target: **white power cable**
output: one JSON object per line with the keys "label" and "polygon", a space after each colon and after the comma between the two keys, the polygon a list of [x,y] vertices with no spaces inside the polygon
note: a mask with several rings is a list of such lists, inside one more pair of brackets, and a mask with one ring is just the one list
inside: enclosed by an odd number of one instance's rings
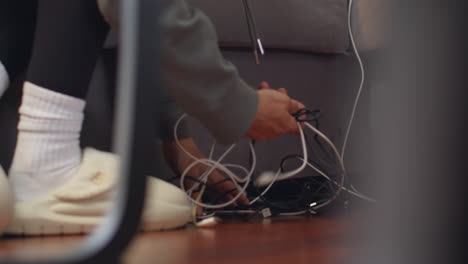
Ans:
{"label": "white power cable", "polygon": [[336,147],[330,139],[324,134],[316,128],[309,123],[308,122],[304,122],[304,125],[310,129],[325,141],[332,149],[335,155],[339,162],[340,166],[343,171],[346,171],[342,157],[338,151]]}
{"label": "white power cable", "polygon": [[[226,168],[220,163],[231,151],[235,146],[233,143],[226,151],[225,151],[217,161],[215,161],[209,158],[199,159],[198,158],[191,164],[187,167],[181,175],[181,180],[180,178],[181,187],[185,181],[185,177],[192,168],[200,163],[205,164],[208,166],[212,166],[209,170],[203,173],[199,180],[203,182],[204,183],[206,183],[208,176],[218,167],[223,171],[230,171]],[[191,193],[196,187],[196,185],[195,185],[188,191],[191,195]],[[183,148],[183,146],[182,145],[178,146]],[[184,191],[186,190],[183,187]]]}
{"label": "white power cable", "polygon": [[[183,147],[178,138],[177,134],[178,128],[182,120],[187,117],[187,114],[183,114],[177,121],[174,127],[174,138],[176,143],[181,150],[188,156],[195,161],[200,160],[192,154]],[[230,170],[225,171],[231,179],[232,178],[236,179],[236,181],[241,182],[245,182],[247,178],[240,178]],[[210,152],[210,156],[209,160],[203,160],[201,163],[208,166],[214,165],[210,161],[214,151],[215,141],[212,145]],[[225,156],[236,146],[233,143],[223,155]],[[244,171],[249,171],[246,168],[239,165],[235,167],[241,169]],[[230,163],[229,166],[233,166]]]}
{"label": "white power cable", "polygon": [[[231,164],[222,164],[221,162],[232,150],[235,146],[235,144],[231,145],[216,161],[211,159],[214,151],[214,144],[211,148],[209,158],[201,159],[197,158],[184,148],[178,139],[177,132],[180,123],[186,116],[184,113],[177,121],[174,128],[174,137],[177,144],[182,151],[192,159],[195,160],[184,171],[181,175],[180,183],[183,190],[187,192],[190,195],[194,189],[198,187],[200,183],[194,185],[188,190],[185,189],[184,184],[185,179],[189,171],[198,164],[204,164],[211,167],[198,179],[202,183],[206,183],[208,176],[216,169],[226,174],[236,186],[239,192],[233,199],[222,204],[213,205],[200,202],[189,196],[189,198],[193,203],[206,208],[222,208],[236,201],[240,196],[244,194],[247,187],[250,182],[253,173],[256,166],[256,155],[252,143],[250,143],[250,148],[252,155],[252,166],[250,171],[241,165]],[[300,123],[298,122],[297,124],[300,134],[304,159],[303,164],[295,170],[285,173],[281,173],[280,169],[276,173],[266,172],[273,175],[262,174],[258,179],[268,177],[267,181],[268,186],[259,196],[249,202],[253,204],[259,200],[261,196],[265,195],[276,181],[283,180],[295,176],[304,170],[307,164],[308,155],[304,132]],[[232,172],[229,168],[235,168],[245,172],[247,176],[243,178],[239,178],[236,174]],[[243,187],[239,186],[238,182],[245,183]],[[262,182],[266,183],[265,178]]]}
{"label": "white power cable", "polygon": [[[212,209],[225,207],[231,204],[241,197],[244,193],[249,184],[256,165],[256,154],[251,141],[249,145],[252,156],[252,166],[249,170],[239,165],[231,164],[221,164],[222,160],[229,154],[236,145],[234,144],[229,147],[217,160],[213,160],[212,157],[214,150],[214,143],[211,148],[209,158],[204,158],[200,159],[196,157],[183,147],[178,138],[177,133],[180,122],[187,116],[184,113],[177,121],[174,128],[174,135],[175,141],[179,148],[194,161],[185,169],[181,175],[180,184],[182,189],[189,194],[188,197],[193,203],[199,206]],[[232,181],[240,192],[230,200],[224,203],[214,205],[201,202],[194,199],[190,196],[191,192],[200,184],[195,184],[191,189],[187,190],[185,188],[184,181],[189,171],[198,164],[203,164],[210,167],[199,179],[199,181],[206,184],[209,175],[216,169],[225,173]],[[229,167],[239,169],[248,174],[243,178],[239,177],[229,169]],[[237,182],[245,183],[241,188]]]}
{"label": "white power cable", "polygon": [[280,213],[277,215],[282,216],[296,216],[303,215],[307,213],[309,213],[309,211],[308,210],[305,210],[296,212],[284,213]]}
{"label": "white power cable", "polygon": [[[286,173],[281,173],[281,170],[279,170],[275,173],[276,172],[268,171],[264,172],[256,179],[255,184],[257,186],[264,186],[269,185],[267,189],[265,190],[268,190],[272,183],[290,178],[298,174],[304,170],[306,166],[306,162],[304,162],[301,166],[294,170]],[[297,124],[300,134],[302,149],[305,160],[309,159],[308,158],[307,145],[306,146],[305,136],[301,125],[298,121]]]}
{"label": "white power cable", "polygon": [[[234,179],[233,178],[233,182],[240,191],[237,196],[236,196],[231,200],[225,203],[217,205],[206,204],[201,202],[197,201],[189,196],[188,197],[193,203],[203,207],[210,208],[221,208],[225,207],[229,205],[238,199],[245,191],[249,183],[247,180],[243,187],[240,187]],[[181,175],[181,186],[184,191],[187,192],[184,185],[185,178],[189,171],[196,165],[203,162],[210,162],[214,160],[204,159],[198,159],[188,166]],[[219,170],[226,173],[227,168],[221,164],[217,163],[222,159],[218,159],[218,161],[215,161],[209,171],[205,174],[204,178],[199,180],[205,183],[206,175],[210,175],[210,170],[212,171],[215,169]],[[250,178],[251,174],[246,177]],[[190,192],[190,190],[187,191]],[[218,164],[220,165],[215,165]]]}
{"label": "white power cable", "polygon": [[348,13],[348,30],[349,36],[351,43],[351,45],[358,61],[361,73],[361,79],[358,91],[355,99],[350,118],[345,135],[343,143],[341,150],[341,156],[344,158],[345,153],[350,133],[351,128],[354,120],[356,111],[363,88],[364,83],[365,79],[365,72],[362,60],[357,49],[352,30],[351,21],[352,16],[352,12],[353,0],[349,0]]}
{"label": "white power cable", "polygon": [[[344,181],[346,173],[344,162],[344,157],[350,133],[363,88],[365,77],[365,72],[362,60],[356,46],[351,24],[353,0],[349,0],[348,13],[348,32],[353,50],[356,56],[360,68],[361,78],[359,88],[355,99],[342,146],[340,153],[332,142],[322,133],[317,129],[308,123],[304,123],[326,141],[332,148],[340,164],[342,170],[343,176],[341,179],[338,192],[335,196],[335,198],[344,187]],[[279,170],[275,173],[271,172],[266,172],[259,177],[256,181],[256,185],[266,185],[266,183],[271,182],[262,194],[266,193],[271,187],[272,183],[279,180],[283,180],[292,177],[303,169],[301,165],[301,170],[297,170],[286,174],[281,174]],[[353,193],[369,199],[365,200],[374,200],[364,195],[363,195],[354,188],[354,186],[350,187],[355,191]],[[304,156],[304,165],[305,165],[308,157]],[[254,201],[258,201],[259,197],[257,197]],[[305,147],[305,143],[303,141],[303,147]],[[329,203],[327,203],[321,206],[322,207]],[[305,155],[308,152],[304,151]]]}
{"label": "white power cable", "polygon": [[334,196],[327,201],[314,207],[314,211],[328,205],[336,199],[342,190],[344,186],[346,174],[346,171],[342,157],[333,143],[327,136],[307,122],[304,122],[305,126],[309,128],[320,137],[331,147],[339,162],[341,169],[341,173],[342,177],[340,177],[340,180],[338,184],[338,189]]}
{"label": "white power cable", "polygon": [[[272,172],[265,172],[260,175],[257,179],[255,183],[258,186],[263,186],[268,185],[260,195],[250,201],[251,204],[254,204],[256,202],[269,191],[275,182],[289,178],[294,176],[298,174],[304,170],[307,164],[306,164],[305,160],[302,165],[295,170],[287,173],[282,173],[279,168],[276,173]],[[303,155],[307,161],[308,156],[304,133],[301,124],[298,122],[297,124],[300,132],[301,142],[303,150]]]}
{"label": "white power cable", "polygon": [[[348,27],[348,33],[353,51],[355,55],[359,65],[361,74],[361,78],[359,88],[357,92],[348,124],[340,153],[343,160],[344,161],[345,154],[353,122],[354,122],[355,116],[361,95],[363,88],[365,80],[365,71],[362,60],[361,58],[355,42],[354,35],[352,29],[352,16],[353,0],[349,0],[348,11],[348,17],[347,21]],[[364,197],[367,197],[361,193],[351,184],[350,185],[354,192],[359,194]],[[368,197],[370,199],[376,201],[373,199]]]}
{"label": "white power cable", "polygon": [[[304,133],[300,123],[298,123],[299,128],[301,136],[301,140],[303,148],[304,153],[302,158],[303,164],[297,169],[289,173],[282,174],[279,169],[272,177],[271,172],[269,172],[262,174],[256,182],[258,184],[262,184],[269,183],[266,189],[257,197],[251,201],[251,205],[252,204],[259,200],[262,196],[266,194],[272,186],[274,182],[285,179],[290,178],[296,175],[304,169],[308,162],[307,151]],[[316,210],[329,204],[334,201],[344,187],[344,181],[346,172],[343,160],[335,145],[333,143],[328,137],[316,128],[311,125],[310,123],[304,122],[304,125],[310,129],[325,141],[332,149],[340,165],[341,171],[342,176],[339,183],[337,183],[338,189],[334,196],[327,201],[321,204],[316,205],[313,209]],[[325,177],[330,178],[323,173],[322,173]],[[264,179],[259,179],[262,177]]]}

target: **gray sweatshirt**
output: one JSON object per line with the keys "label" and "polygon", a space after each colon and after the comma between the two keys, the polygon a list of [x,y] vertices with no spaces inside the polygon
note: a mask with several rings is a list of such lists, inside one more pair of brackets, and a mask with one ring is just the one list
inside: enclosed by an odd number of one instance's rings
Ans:
{"label": "gray sweatshirt", "polygon": [[[159,20],[154,22],[160,24],[161,40],[161,59],[162,65],[161,73],[163,87],[183,110],[200,121],[212,134],[219,143],[231,143],[244,136],[254,120],[257,108],[258,98],[257,93],[241,79],[235,66],[224,59],[219,49],[216,34],[213,26],[208,17],[199,10],[191,7],[183,0],[160,0],[160,9]],[[98,0],[105,17],[114,28],[118,28],[118,0]],[[173,115],[167,117],[166,124],[175,123],[168,119],[177,118]],[[178,111],[175,106],[169,106],[168,111]]]}

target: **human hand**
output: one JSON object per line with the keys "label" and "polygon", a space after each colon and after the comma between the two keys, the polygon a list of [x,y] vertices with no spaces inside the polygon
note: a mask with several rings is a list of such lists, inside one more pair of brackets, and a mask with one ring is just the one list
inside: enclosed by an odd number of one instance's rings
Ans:
{"label": "human hand", "polygon": [[258,94],[259,98],[257,111],[255,119],[248,131],[247,136],[255,140],[260,141],[267,139],[272,139],[285,134],[298,134],[299,130],[295,118],[290,115],[305,107],[302,103],[289,97],[286,89],[282,88],[275,90],[270,87],[268,83],[262,82],[259,86]]}
{"label": "human hand", "polygon": [[[232,181],[228,180],[218,171],[214,170],[208,177],[207,184],[213,188],[206,188],[204,194],[210,201],[218,203],[223,203],[233,199],[240,192]],[[178,174],[182,173],[194,160],[181,150],[175,141],[167,141],[163,143],[163,150],[164,156],[173,171]],[[190,169],[188,173],[189,178],[185,181],[184,186],[186,189],[190,189],[196,184],[196,180],[200,178],[210,167],[204,164],[200,163]],[[205,156],[198,147],[192,138],[179,139],[182,146],[190,153],[198,159],[205,158]],[[246,205],[250,205],[249,201],[245,195],[242,195],[231,205],[236,206],[240,204]],[[196,200],[198,198],[199,192],[192,192],[192,198]],[[197,211],[198,216],[202,213],[203,208],[198,206]]]}

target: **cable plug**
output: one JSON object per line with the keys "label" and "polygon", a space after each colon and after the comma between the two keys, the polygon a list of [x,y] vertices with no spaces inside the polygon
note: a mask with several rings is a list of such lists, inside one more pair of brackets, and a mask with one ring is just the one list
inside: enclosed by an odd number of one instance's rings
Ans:
{"label": "cable plug", "polygon": [[306,108],[302,109],[301,109],[296,112],[291,114],[296,120],[298,122],[309,122],[316,121],[321,118],[321,113],[320,109],[315,109],[311,110]]}
{"label": "cable plug", "polygon": [[272,216],[272,212],[271,212],[270,208],[265,208],[261,210],[261,215],[262,213],[263,218],[268,218]]}
{"label": "cable plug", "polygon": [[201,220],[197,223],[196,224],[197,227],[212,227],[218,225],[220,222],[221,224],[221,219],[217,217],[211,217]]}
{"label": "cable plug", "polygon": [[254,185],[257,187],[263,187],[268,185],[272,183],[273,182],[276,175],[276,173],[272,171],[264,171],[266,172],[262,172],[259,177],[255,180]]}

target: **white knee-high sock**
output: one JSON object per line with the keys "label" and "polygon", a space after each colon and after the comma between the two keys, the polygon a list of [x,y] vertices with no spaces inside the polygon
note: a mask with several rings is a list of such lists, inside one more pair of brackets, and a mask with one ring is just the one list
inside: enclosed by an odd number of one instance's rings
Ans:
{"label": "white knee-high sock", "polygon": [[79,141],[83,118],[83,112],[85,105],[85,101],[77,98],[51,91],[28,82],[23,86],[23,96],[20,111],[20,120],[18,126],[19,132],[12,165],[9,172],[10,179],[17,201],[36,199],[64,183],[76,173],[81,161],[81,152]]}
{"label": "white knee-high sock", "polygon": [[9,77],[7,72],[4,66],[0,60],[0,98],[1,98],[3,94],[9,85]]}

